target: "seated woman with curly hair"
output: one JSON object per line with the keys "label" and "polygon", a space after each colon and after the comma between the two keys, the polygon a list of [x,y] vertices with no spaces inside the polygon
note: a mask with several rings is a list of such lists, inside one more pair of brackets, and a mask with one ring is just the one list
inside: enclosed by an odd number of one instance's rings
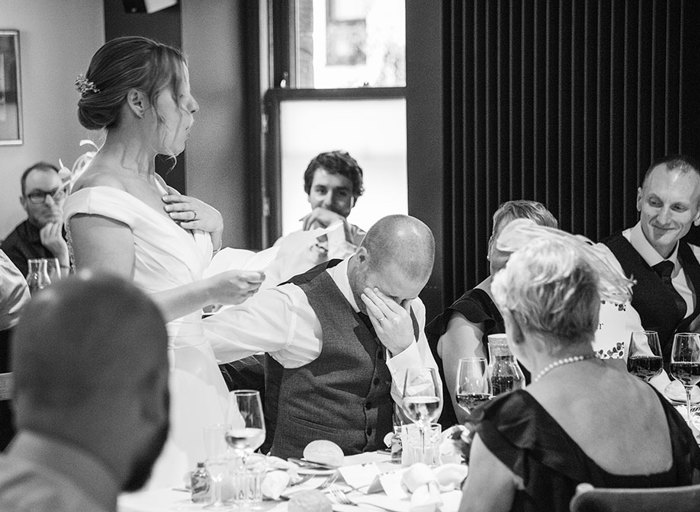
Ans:
{"label": "seated woman with curly hair", "polygon": [[514,354],[533,374],[532,383],[524,389],[502,395],[474,411],[475,434],[471,448],[469,475],[464,486],[460,511],[567,511],[577,484],[587,482],[597,487],[656,487],[686,485],[700,481],[700,450],[684,420],[667,400],[645,382],[594,356],[592,344],[598,323],[601,298],[622,299],[629,293],[631,283],[605,264],[586,239],[517,219],[503,230],[497,242],[501,250],[514,251],[504,269],[495,276],[491,287],[494,298],[504,318],[509,345]]}

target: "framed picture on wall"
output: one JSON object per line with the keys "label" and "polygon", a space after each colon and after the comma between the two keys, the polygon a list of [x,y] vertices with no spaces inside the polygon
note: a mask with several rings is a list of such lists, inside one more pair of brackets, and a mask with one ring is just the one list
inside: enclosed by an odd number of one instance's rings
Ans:
{"label": "framed picture on wall", "polygon": [[23,143],[22,136],[22,110],[20,74],[19,30],[6,30],[0,29],[0,145],[19,145]]}

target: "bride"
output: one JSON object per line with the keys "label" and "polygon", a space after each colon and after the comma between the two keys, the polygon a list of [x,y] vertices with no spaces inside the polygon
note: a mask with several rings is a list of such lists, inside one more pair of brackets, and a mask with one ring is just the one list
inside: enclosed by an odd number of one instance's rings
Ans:
{"label": "bride", "polygon": [[76,269],[112,272],[131,278],[156,300],[168,321],[171,407],[171,427],[169,441],[152,475],[150,487],[180,484],[184,473],[204,459],[203,426],[224,422],[226,417],[227,389],[210,346],[204,339],[201,324],[202,307],[211,304],[238,304],[256,292],[265,275],[258,272],[228,271],[203,280],[202,275],[213,253],[221,247],[223,221],[218,211],[199,200],[178,194],[155,173],[155,155],[162,154],[174,157],[183,151],[198,105],[190,91],[188,69],[183,54],[175,48],[140,37],[124,37],[109,41],[95,53],[85,76],[79,76],[76,85],[79,92],[78,113],[81,124],[88,129],[106,129],[105,141],[85,171],[77,178],[63,210]]}

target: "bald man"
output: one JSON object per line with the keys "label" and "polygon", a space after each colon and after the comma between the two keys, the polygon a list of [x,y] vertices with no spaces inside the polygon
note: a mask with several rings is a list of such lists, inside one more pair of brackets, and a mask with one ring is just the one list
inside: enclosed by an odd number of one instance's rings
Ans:
{"label": "bald man", "polygon": [[168,388],[167,331],[161,314],[153,302],[133,285],[117,277],[76,276],[54,285],[37,295],[24,310],[13,339],[14,401],[18,434],[0,459],[0,510],[43,512],[84,511],[99,512],[115,510],[119,492],[137,490],[147,480],[152,465],[162,448],[168,429]]}
{"label": "bald man", "polygon": [[383,436],[392,429],[393,402],[401,403],[401,390],[406,367],[437,367],[424,336],[425,308],[418,296],[431,274],[434,258],[434,238],[429,228],[419,220],[405,215],[392,215],[379,220],[370,230],[354,254],[347,259],[326,262],[278,287],[261,291],[245,303],[219,312],[205,320],[207,334],[218,357],[224,360],[233,360],[259,350],[267,351],[265,411],[268,436],[265,447],[270,447],[272,454],[282,457],[300,457],[306,444],[319,438],[336,442],[347,455],[383,448]]}

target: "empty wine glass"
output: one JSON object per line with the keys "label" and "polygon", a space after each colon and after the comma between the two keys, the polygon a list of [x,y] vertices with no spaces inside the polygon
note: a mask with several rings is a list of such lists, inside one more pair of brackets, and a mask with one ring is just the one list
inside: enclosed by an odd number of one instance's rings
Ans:
{"label": "empty wine glass", "polygon": [[648,382],[654,377],[661,373],[663,366],[663,362],[658,333],[655,331],[635,331],[631,333],[629,352],[627,363],[627,371]]}
{"label": "empty wine glass", "polygon": [[458,370],[456,392],[456,400],[458,405],[464,410],[469,413],[480,404],[485,402],[492,398],[491,383],[488,372],[488,367],[486,359],[482,357],[471,357],[459,359]]}
{"label": "empty wine glass", "polygon": [[686,393],[686,411],[688,424],[691,425],[691,417],[690,413],[691,405],[691,392],[693,388],[700,380],[700,334],[694,333],[678,333],[674,335],[671,357],[670,370],[673,377],[677,379],[684,385]]}
{"label": "empty wine glass", "polygon": [[255,390],[237,390],[232,392],[233,398],[233,406],[237,408],[239,416],[231,421],[231,426],[226,433],[226,441],[241,459],[245,466],[245,459],[264,442],[266,433],[262,406],[259,392]]}
{"label": "empty wine glass", "polygon": [[420,432],[422,453],[425,453],[425,431],[439,415],[441,410],[441,387],[435,369],[424,367],[422,368],[410,368],[406,370],[404,381],[402,406],[408,418],[418,425]]}

